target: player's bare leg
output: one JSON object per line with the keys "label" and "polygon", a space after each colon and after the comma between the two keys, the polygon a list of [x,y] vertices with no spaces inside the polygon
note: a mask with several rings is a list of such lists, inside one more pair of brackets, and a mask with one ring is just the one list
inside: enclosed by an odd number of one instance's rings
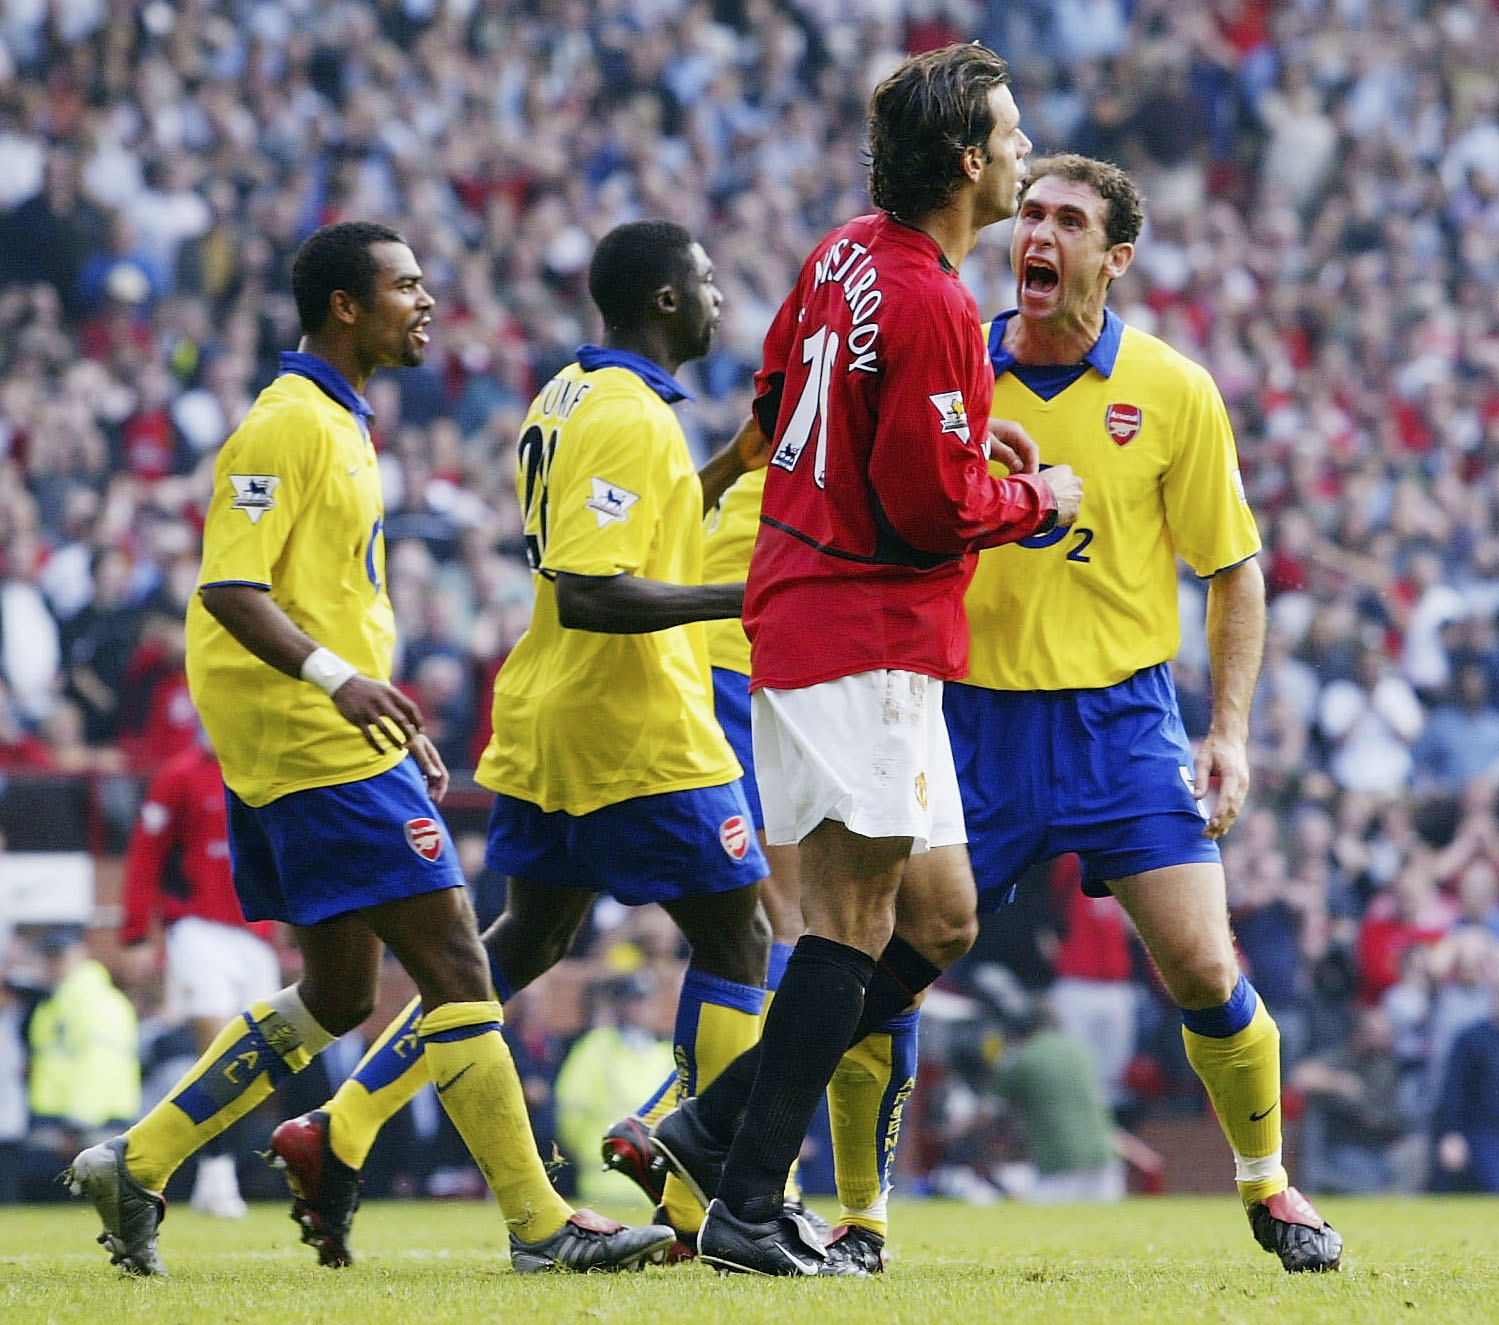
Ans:
{"label": "player's bare leg", "polygon": [[865,989],[894,930],[896,893],[912,843],[910,837],[870,838],[854,833],[840,822],[824,820],[801,841],[799,857],[803,915],[807,928],[790,961],[765,1026],[762,1051],[744,1122],[730,1149],[717,1199],[710,1206],[698,1244],[702,1257],[723,1269],[750,1269],[762,1273],[818,1273],[825,1257],[815,1236],[781,1213],[785,1181],[818,1100],[853,1037],[863,1010]]}
{"label": "player's bare leg", "polygon": [[438,1097],[478,1163],[510,1227],[511,1266],[518,1271],[561,1268],[582,1270],[636,1268],[674,1241],[672,1230],[657,1225],[631,1230],[586,1211],[575,1211],[553,1190],[535,1144],[518,1075],[500,1031],[501,1011],[491,986],[488,963],[478,937],[469,898],[465,889],[446,889],[371,908],[362,913],[416,982],[424,1011],[418,1030]]}
{"label": "player's bare leg", "polygon": [[1279,1036],[1275,1023],[1239,969],[1228,918],[1224,873],[1218,863],[1193,863],[1159,869],[1112,882],[1109,886],[1130,916],[1172,996],[1182,1009],[1187,1057],[1207,1090],[1234,1155],[1238,1186],[1257,1240],[1291,1271],[1337,1269],[1343,1240],[1290,1184],[1282,1163]]}

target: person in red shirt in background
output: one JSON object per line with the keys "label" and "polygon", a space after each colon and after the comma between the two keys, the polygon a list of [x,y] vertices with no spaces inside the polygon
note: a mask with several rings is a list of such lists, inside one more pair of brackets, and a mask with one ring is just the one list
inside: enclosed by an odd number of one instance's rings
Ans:
{"label": "person in red shirt in background", "polygon": [[1081,866],[1075,853],[1058,858],[1049,871],[1048,888],[1054,910],[1062,923],[1052,964],[1056,978],[1048,994],[1060,1031],[1090,1048],[1106,1105],[1117,1109],[1122,1097],[1122,1083],[1136,1046],[1138,1013],[1128,917],[1114,897],[1091,897],[1080,890]]}
{"label": "person in red shirt in background", "polygon": [[[220,765],[201,730],[197,739],[165,762],[150,781],[131,835],[124,864],[122,944],[141,949],[163,928],[165,955],[165,1010],[169,1019],[190,1021],[199,1052],[209,1047],[220,1027],[240,1009],[275,992],[282,985],[279,956],[272,944],[273,922],[245,923],[232,882],[227,837],[226,805]],[[199,1159],[190,1205],[199,1212],[230,1218],[242,1217],[247,1210],[239,1192],[232,1131],[215,1138]]]}

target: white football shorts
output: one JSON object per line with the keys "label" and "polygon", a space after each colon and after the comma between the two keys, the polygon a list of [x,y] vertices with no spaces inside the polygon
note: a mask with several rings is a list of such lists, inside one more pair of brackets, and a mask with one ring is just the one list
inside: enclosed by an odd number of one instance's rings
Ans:
{"label": "white football shorts", "polygon": [[961,800],[942,707],[943,683],[927,676],[901,670],[875,670],[799,689],[757,689],[752,696],[752,728],[756,778],[764,808],[766,837],[773,844],[796,844],[825,819],[837,820],[862,837],[913,837],[913,853],[967,842]]}
{"label": "white football shorts", "polygon": [[255,1001],[266,998],[283,986],[276,950],[247,929],[188,915],[170,925],[165,937],[165,1012],[171,1019],[230,1019]]}

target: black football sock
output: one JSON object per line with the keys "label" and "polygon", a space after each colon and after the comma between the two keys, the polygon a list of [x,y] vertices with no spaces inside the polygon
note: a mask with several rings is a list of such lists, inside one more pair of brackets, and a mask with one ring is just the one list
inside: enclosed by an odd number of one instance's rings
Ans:
{"label": "black football sock", "polygon": [[[882,954],[866,989],[863,1012],[849,1042],[849,1048],[884,1025],[886,1021],[906,1010],[917,996],[939,977],[942,971],[903,939],[893,936]],[[696,1110],[698,1119],[714,1138],[727,1148],[741,1124],[747,1100],[759,1066],[759,1042],[733,1060],[697,1097]]]}
{"label": "black football sock", "polygon": [[754,1223],[774,1219],[782,1210],[787,1175],[798,1154],[816,1108],[858,1024],[875,961],[856,948],[813,935],[804,935],[795,947],[766,1020],[761,1042],[763,1049],[743,1121],[730,1149],[718,1195],[732,1214]]}

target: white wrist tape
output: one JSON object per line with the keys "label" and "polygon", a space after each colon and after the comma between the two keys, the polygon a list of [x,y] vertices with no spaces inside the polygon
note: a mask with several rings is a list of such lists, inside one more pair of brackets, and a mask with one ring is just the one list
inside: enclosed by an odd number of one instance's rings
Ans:
{"label": "white wrist tape", "polygon": [[327,648],[320,646],[307,656],[301,667],[301,678],[319,688],[330,697],[344,684],[359,673],[356,668]]}

